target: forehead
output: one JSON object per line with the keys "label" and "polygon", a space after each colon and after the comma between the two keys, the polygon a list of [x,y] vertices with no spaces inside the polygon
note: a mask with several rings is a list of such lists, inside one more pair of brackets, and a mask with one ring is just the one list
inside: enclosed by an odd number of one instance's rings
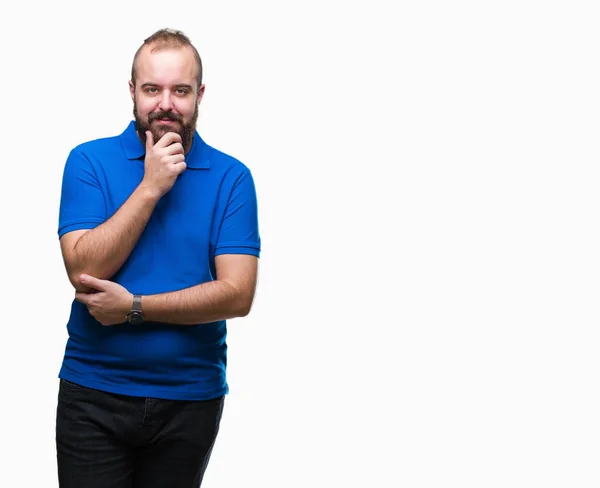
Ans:
{"label": "forehead", "polygon": [[140,52],[136,62],[136,84],[149,83],[165,84],[182,83],[194,85],[198,72],[198,66],[192,50],[189,46],[185,46],[177,48],[165,47],[153,50],[154,46],[145,46]]}

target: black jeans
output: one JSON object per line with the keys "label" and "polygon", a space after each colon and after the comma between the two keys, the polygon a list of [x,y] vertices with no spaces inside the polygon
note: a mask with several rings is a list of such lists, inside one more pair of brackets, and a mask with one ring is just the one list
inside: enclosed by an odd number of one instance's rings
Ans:
{"label": "black jeans", "polygon": [[56,421],[56,439],[59,488],[198,488],[201,484],[218,432],[223,410],[224,397],[203,401],[178,401],[132,397],[103,392],[60,380]]}

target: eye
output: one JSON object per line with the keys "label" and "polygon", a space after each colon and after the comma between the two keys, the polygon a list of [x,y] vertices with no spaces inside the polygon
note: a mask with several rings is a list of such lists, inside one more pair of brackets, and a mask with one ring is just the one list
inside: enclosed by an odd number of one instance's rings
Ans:
{"label": "eye", "polygon": [[158,92],[158,89],[155,87],[146,87],[144,90],[145,92],[150,94],[154,94]]}
{"label": "eye", "polygon": [[176,94],[181,95],[183,96],[188,94],[189,92],[190,91],[186,88],[177,88],[176,90]]}

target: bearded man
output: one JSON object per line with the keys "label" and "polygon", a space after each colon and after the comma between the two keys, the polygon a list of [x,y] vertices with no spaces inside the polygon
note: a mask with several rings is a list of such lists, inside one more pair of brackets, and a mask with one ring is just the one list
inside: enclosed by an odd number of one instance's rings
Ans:
{"label": "bearded man", "polygon": [[66,272],[75,292],[67,324],[68,338],[61,367],[56,420],[56,441],[59,484],[61,488],[186,488],[200,486],[218,433],[228,388],[226,376],[226,320],[249,314],[255,294],[260,246],[256,190],[251,172],[241,161],[206,144],[197,131],[198,109],[204,94],[201,58],[185,33],[162,28],[144,41],[134,56],[129,84],[134,118],[120,135],[84,142],[71,150],[64,166],[60,203],[58,233]]}

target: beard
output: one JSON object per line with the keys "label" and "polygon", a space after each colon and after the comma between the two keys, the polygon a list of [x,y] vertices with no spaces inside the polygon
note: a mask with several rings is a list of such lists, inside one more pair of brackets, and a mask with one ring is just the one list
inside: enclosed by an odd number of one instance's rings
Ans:
{"label": "beard", "polygon": [[[183,123],[182,116],[171,111],[165,111],[153,112],[149,114],[147,120],[142,119],[138,112],[136,103],[134,100],[133,113],[135,120],[135,128],[144,147],[146,143],[146,131],[151,131],[155,145],[167,132],[176,132],[181,136],[183,149],[186,153],[190,150],[194,136],[199,110],[198,104],[196,104],[193,116],[188,123]],[[159,122],[154,122],[161,119],[166,119],[174,121],[180,126],[177,131],[175,126],[169,125],[164,125]]]}

